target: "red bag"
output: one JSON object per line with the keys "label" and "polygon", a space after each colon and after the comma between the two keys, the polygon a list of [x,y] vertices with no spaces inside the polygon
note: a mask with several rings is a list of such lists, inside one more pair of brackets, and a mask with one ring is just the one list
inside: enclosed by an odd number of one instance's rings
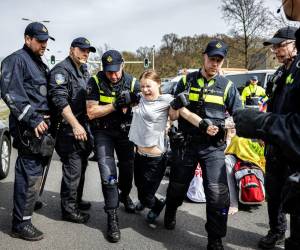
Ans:
{"label": "red bag", "polygon": [[265,199],[264,176],[262,170],[254,164],[247,162],[243,162],[238,160],[234,167],[234,173],[237,185],[238,186],[239,200],[242,204],[254,205],[264,203]]}

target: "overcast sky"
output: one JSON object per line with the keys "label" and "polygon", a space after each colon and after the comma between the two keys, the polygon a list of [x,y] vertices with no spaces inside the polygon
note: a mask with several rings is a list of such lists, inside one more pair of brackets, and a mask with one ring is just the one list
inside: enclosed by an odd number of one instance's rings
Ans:
{"label": "overcast sky", "polygon": [[[0,6],[1,13],[0,18],[0,32],[1,36],[0,57],[5,56],[18,49],[23,45],[23,38],[24,30],[28,22],[20,20],[23,18],[27,18],[38,21],[43,20],[50,20],[50,23],[45,24],[48,29],[51,36],[55,37],[56,42],[48,41],[48,47],[50,50],[46,55],[54,54],[58,57],[65,57],[71,42],[75,38],[79,36],[84,36],[89,39],[94,46],[102,46],[107,43],[111,48],[135,52],[141,46],[153,46],[160,47],[162,36],[169,33],[174,33],[180,36],[205,34],[228,33],[229,27],[222,18],[222,14],[220,8],[220,0],[105,0],[0,0]],[[266,4],[272,11],[276,11],[280,4],[280,0],[265,0]]]}

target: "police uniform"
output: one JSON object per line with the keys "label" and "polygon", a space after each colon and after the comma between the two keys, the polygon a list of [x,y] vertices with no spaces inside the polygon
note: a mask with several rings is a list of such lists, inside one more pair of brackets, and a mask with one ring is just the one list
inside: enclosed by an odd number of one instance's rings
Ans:
{"label": "police uniform", "polygon": [[[91,203],[85,203],[86,206],[82,206],[82,198],[85,174],[88,163],[88,157],[92,149],[92,137],[88,135],[88,141],[82,141],[75,139],[72,126],[63,118],[59,125],[56,144],[55,148],[62,162],[63,175],[61,185],[61,206],[64,219],[76,222],[84,222],[88,219],[89,215],[78,210],[89,209]],[[89,127],[86,112],[86,85],[89,77],[88,73],[83,64],[78,68],[72,58],[69,56],[54,67],[50,73],[49,90],[49,94],[53,104],[60,115],[64,108],[69,105],[73,114],[81,125],[89,135]],[[95,48],[91,46],[87,39],[81,37],[73,40],[71,47],[86,48],[95,53]]]}
{"label": "police uniform", "polygon": [[[241,97],[244,104],[244,105],[249,106],[253,106],[258,108],[259,102],[262,97],[265,102],[267,99],[265,91],[265,89],[260,86],[259,86],[256,84],[251,84],[251,83],[243,89]],[[250,80],[254,80],[258,81],[257,76],[253,76]]]}
{"label": "police uniform", "polygon": [[[134,155],[134,147],[133,143],[129,141],[128,134],[132,117],[132,112],[130,107],[120,108],[116,108],[116,103],[123,98],[121,94],[125,92],[136,95],[140,86],[134,77],[124,72],[121,72],[121,66],[123,63],[123,59],[120,53],[115,50],[109,50],[103,54],[102,59],[103,71],[99,72],[88,81],[87,101],[97,101],[99,105],[107,105],[111,104],[115,107],[113,111],[104,116],[91,120],[91,130],[94,137],[96,155],[100,172],[103,193],[105,204],[104,209],[108,216],[108,224],[107,237],[110,242],[117,242],[120,238],[120,233],[118,225],[118,219],[116,210],[119,206],[119,200],[124,203],[127,212],[134,212],[135,207],[129,196],[132,187]],[[106,75],[112,72],[121,76],[120,80],[112,84]],[[117,170],[115,162],[114,151],[118,157],[119,179],[117,176]],[[121,192],[119,197],[118,187]]]}
{"label": "police uniform", "polygon": [[[260,240],[259,246],[263,248],[273,248],[278,243],[284,241],[287,224],[284,212],[290,213],[290,228],[291,234],[289,238],[285,240],[285,249],[300,249],[300,207],[299,203],[300,195],[300,179],[293,184],[289,176],[294,173],[300,172],[299,163],[300,165],[300,119],[299,112],[300,102],[299,98],[300,94],[300,56],[298,55],[289,69],[282,67],[275,73],[276,76],[275,89],[271,98],[269,101],[267,113],[256,113],[252,110],[235,113],[234,118],[238,135],[246,137],[255,137],[265,140],[266,146],[266,184],[265,184],[268,200],[268,210],[270,230],[267,235]],[[295,39],[295,27],[287,27],[279,30],[271,40],[267,41],[265,45],[276,44],[286,40]],[[274,38],[281,38],[281,41],[275,41]]]}
{"label": "police uniform", "polygon": [[[44,116],[49,114],[49,108],[47,98],[47,84],[48,68],[36,54],[25,44],[24,47],[4,59],[1,68],[1,95],[10,110],[9,121],[10,132],[13,138],[13,145],[18,151],[18,155],[15,167],[14,198],[12,236],[18,237],[28,240],[40,240],[44,235],[31,224],[31,219],[35,203],[36,202],[44,168],[48,161],[48,157],[42,157],[41,153],[32,148],[32,141],[38,140],[33,131],[42,121],[45,121]],[[48,38],[54,39],[48,35],[48,31],[45,26],[40,23],[35,22],[28,25],[25,30],[25,36],[42,41],[48,40]]]}
{"label": "police uniform", "polygon": [[[174,161],[171,166],[170,181],[167,192],[165,218],[165,225],[167,229],[173,229],[175,226],[175,220],[176,210],[182,203],[194,174],[198,161],[202,168],[206,198],[207,222],[205,227],[208,233],[208,239],[219,239],[226,235],[228,207],[229,207],[229,196],[226,173],[224,152],[225,148],[224,132],[225,112],[231,113],[242,106],[239,94],[233,83],[222,76],[218,74],[208,81],[206,79],[200,71],[191,73],[181,79],[178,84],[176,89],[175,96],[187,90],[190,103],[186,108],[198,115],[202,118],[211,120],[213,124],[219,127],[219,131],[217,135],[213,137],[209,136],[206,132],[201,133],[199,129],[182,118],[178,118],[178,128],[184,135],[185,140],[180,150],[176,153]],[[227,46],[220,41],[211,41],[208,45],[205,53],[216,51],[225,56],[227,51]]]}
{"label": "police uniform", "polygon": [[[128,196],[132,187],[133,173],[133,160],[134,158],[133,143],[129,141],[128,136],[129,127],[132,119],[131,109],[129,107],[125,113],[121,110],[113,112],[103,117],[95,119],[91,121],[91,129],[94,136],[96,151],[101,177],[106,209],[118,208],[118,193],[116,181],[117,179],[117,172],[114,157],[114,150],[116,151],[118,162],[119,171],[118,186],[121,192],[124,197]],[[95,100],[99,101],[99,105],[104,105],[114,102],[117,95],[126,90],[137,93],[139,91],[138,82],[130,75],[124,72],[121,80],[115,85],[111,84],[106,77],[104,72],[100,71],[99,73],[91,78],[88,84],[89,88],[89,93],[86,100]],[[115,186],[110,184],[115,182]]]}

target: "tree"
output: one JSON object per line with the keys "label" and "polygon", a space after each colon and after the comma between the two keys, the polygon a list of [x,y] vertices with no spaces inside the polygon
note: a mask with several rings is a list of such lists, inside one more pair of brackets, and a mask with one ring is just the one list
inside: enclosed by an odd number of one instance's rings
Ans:
{"label": "tree", "polygon": [[242,48],[244,56],[244,64],[245,68],[249,68],[249,53],[250,49],[257,46],[258,37],[263,37],[263,34],[266,34],[266,30],[270,29],[272,22],[272,16],[270,10],[264,6],[264,0],[222,0],[222,4],[221,9],[222,10],[224,19],[229,23],[232,23],[234,28],[231,32],[234,38],[242,40],[243,45]]}
{"label": "tree", "polygon": [[138,58],[143,59],[149,57],[149,55],[153,54],[152,53],[152,48],[150,47],[139,47],[136,51]]}
{"label": "tree", "polygon": [[163,42],[161,49],[168,53],[172,55],[174,55],[179,48],[179,40],[178,35],[174,34],[175,33],[171,33],[169,34],[165,34],[162,39],[162,44]]}

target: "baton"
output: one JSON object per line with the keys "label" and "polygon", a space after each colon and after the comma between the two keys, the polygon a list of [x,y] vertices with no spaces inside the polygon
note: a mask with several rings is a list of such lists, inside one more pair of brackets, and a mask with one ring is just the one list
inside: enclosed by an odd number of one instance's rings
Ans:
{"label": "baton", "polygon": [[50,166],[52,158],[55,148],[56,140],[58,131],[60,126],[60,121],[57,125],[56,130],[54,134],[55,134],[54,141],[54,146],[52,150],[52,152],[48,159],[47,160],[47,164],[44,166],[43,171],[42,178],[40,186],[39,197],[41,197],[43,193],[46,181]]}

